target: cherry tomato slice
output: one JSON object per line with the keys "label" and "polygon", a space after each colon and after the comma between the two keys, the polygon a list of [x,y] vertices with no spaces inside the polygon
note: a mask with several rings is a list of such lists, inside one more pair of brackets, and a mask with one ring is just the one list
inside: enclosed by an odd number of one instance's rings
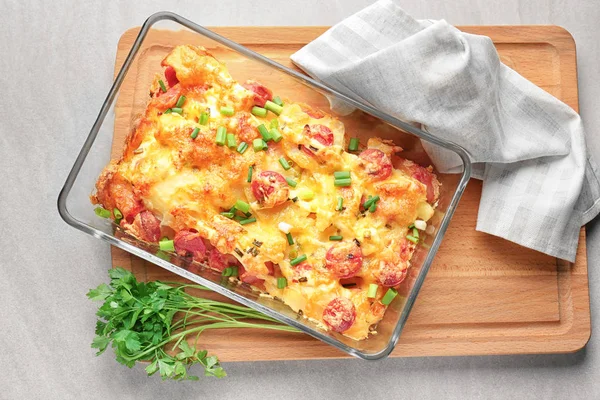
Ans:
{"label": "cherry tomato slice", "polygon": [[385,153],[377,149],[367,149],[360,153],[359,157],[362,162],[362,164],[365,168],[366,173],[374,180],[383,180],[389,177],[392,173],[392,168],[393,168],[391,160]]}
{"label": "cherry tomato slice", "polygon": [[174,68],[170,66],[167,66],[164,72],[169,87],[172,87],[178,83],[179,81],[176,75],[176,72]]}
{"label": "cherry tomato slice", "polygon": [[359,271],[362,266],[362,249],[354,242],[344,241],[335,244],[330,248],[326,254],[326,268],[330,270],[335,276],[341,279],[344,279],[352,277]]}
{"label": "cherry tomato slice", "polygon": [[282,175],[273,171],[263,171],[254,177],[251,184],[251,189],[254,195],[254,196],[263,208],[271,208],[284,203],[289,199],[289,186]]}
{"label": "cherry tomato slice", "polygon": [[349,329],[353,324],[356,318],[356,310],[352,301],[344,297],[337,297],[330,302],[325,308],[323,312],[323,320],[330,329],[336,332],[343,332]]}

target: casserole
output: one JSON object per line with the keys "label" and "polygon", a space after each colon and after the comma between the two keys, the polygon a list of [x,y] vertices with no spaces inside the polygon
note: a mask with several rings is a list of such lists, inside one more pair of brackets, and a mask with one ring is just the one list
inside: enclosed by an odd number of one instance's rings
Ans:
{"label": "casserole", "polygon": [[[389,354],[396,342],[452,214],[468,179],[470,166],[466,153],[457,146],[443,142],[408,124],[384,114],[315,82],[296,71],[290,70],[171,13],[160,13],[152,16],[146,21],[134,46],[117,77],[97,120],[67,180],[59,198],[59,210],[63,218],[70,224],[187,278],[202,284],[237,301],[257,309],[282,321],[297,327],[308,333],[353,355],[368,359],[377,359]],[[350,104],[359,110],[347,117],[339,117],[346,125],[358,129],[368,127],[370,134],[375,126],[379,136],[393,136],[398,144],[407,149],[408,156],[417,154],[419,145],[415,137],[454,152],[463,160],[465,167],[462,175],[439,175],[442,185],[437,211],[431,220],[436,231],[416,250],[411,273],[405,285],[378,326],[378,333],[361,342],[324,329],[317,324],[302,318],[275,299],[262,296],[251,290],[223,281],[220,275],[208,270],[199,271],[191,270],[185,259],[168,262],[156,256],[156,249],[129,237],[106,221],[98,221],[86,198],[92,193],[94,181],[105,163],[87,155],[91,150],[100,151],[112,134],[112,121],[107,116],[109,112],[114,112],[115,100],[123,81],[144,79],[127,73],[131,65],[140,60],[140,55],[144,53],[144,40],[151,27],[163,29],[167,27],[177,29],[188,28],[198,33],[198,42],[210,50],[217,49],[221,52],[227,52],[227,57],[243,60],[238,66],[249,77],[266,82],[278,82],[268,86],[288,97],[298,99],[309,104],[319,103],[319,108],[325,109],[327,104],[325,95]],[[146,77],[146,82],[138,83],[148,88],[151,77]]]}

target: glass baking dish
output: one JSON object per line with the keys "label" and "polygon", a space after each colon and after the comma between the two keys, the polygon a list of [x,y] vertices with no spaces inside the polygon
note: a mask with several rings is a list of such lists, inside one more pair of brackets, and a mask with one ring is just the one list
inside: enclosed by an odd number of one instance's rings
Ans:
{"label": "glass baking dish", "polygon": [[[380,359],[390,354],[397,342],[444,234],[470,176],[471,166],[468,155],[461,147],[434,137],[420,129],[328,87],[308,77],[293,67],[289,68],[173,13],[160,12],[149,17],[143,25],[108,94],[106,99],[59,196],[58,207],[61,216],[68,224],[190,280],[206,286],[212,290],[297,328],[351,355],[370,360]],[[373,135],[393,140],[405,150],[402,156],[423,165],[431,163],[422,147],[441,147],[463,162],[462,174],[437,174],[441,184],[441,193],[435,215],[430,222],[435,228],[435,232],[427,236],[414,254],[408,278],[400,285],[399,294],[389,307],[375,334],[362,341],[353,340],[334,332],[327,332],[294,312],[280,301],[262,296],[245,285],[236,285],[222,279],[221,275],[208,268],[200,268],[181,258],[173,256],[169,261],[156,256],[157,246],[145,244],[126,234],[109,221],[96,216],[88,196],[93,193],[96,180],[106,163],[114,134],[124,138],[134,125],[136,116],[144,111],[148,97],[148,89],[154,73],[163,71],[159,61],[176,45],[186,43],[204,46],[218,59],[226,63],[233,77],[239,81],[254,79],[269,87],[281,97],[303,102],[333,114],[329,104],[342,104],[355,111],[348,115],[339,117],[352,135],[361,137],[361,142]],[[120,141],[113,144],[121,149],[124,143]]]}

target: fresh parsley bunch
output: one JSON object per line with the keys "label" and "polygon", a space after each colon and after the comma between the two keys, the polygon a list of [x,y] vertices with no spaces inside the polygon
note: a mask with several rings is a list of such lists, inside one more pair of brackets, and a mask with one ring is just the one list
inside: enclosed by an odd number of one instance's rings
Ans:
{"label": "fresh parsley bunch", "polygon": [[[188,374],[189,367],[196,364],[201,365],[206,376],[224,377],[226,374],[215,355],[209,356],[206,350],[199,350],[194,346],[190,346],[187,339],[195,334],[195,344],[202,332],[208,329],[231,328],[256,328],[292,331],[297,330],[247,307],[196,297],[185,292],[186,288],[210,290],[200,285],[176,283],[169,284],[158,281],[146,282],[138,282],[132,273],[121,268],[108,270],[111,281],[108,285],[104,283],[89,291],[87,295],[92,301],[103,301],[97,312],[96,334],[91,347],[98,349],[97,355],[102,354],[110,344],[114,351],[118,362],[132,368],[138,361],[146,361],[150,363],[146,368],[147,375],[152,375],[158,371],[163,379],[186,380],[198,380],[197,376]],[[266,321],[266,323],[243,321],[247,319]]]}

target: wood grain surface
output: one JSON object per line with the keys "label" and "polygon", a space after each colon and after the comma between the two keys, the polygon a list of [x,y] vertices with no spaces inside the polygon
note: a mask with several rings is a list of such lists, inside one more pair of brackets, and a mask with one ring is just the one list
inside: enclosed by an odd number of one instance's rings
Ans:
{"label": "wood grain surface", "polygon": [[[573,352],[582,348],[590,337],[590,317],[585,236],[582,228],[576,263],[572,264],[522,247],[508,241],[474,231],[481,190],[481,181],[471,180],[452,221],[399,342],[392,356],[414,356],[547,353]],[[503,62],[537,85],[578,110],[575,44],[568,31],[556,26],[461,27],[466,32],[492,37]],[[208,350],[217,353],[222,361],[239,361],[346,357],[343,353],[306,335],[286,333],[240,330],[208,333],[202,341]],[[214,28],[219,33],[285,65],[292,66],[288,56],[324,31],[325,27],[297,27],[279,28],[261,27]],[[147,95],[146,79],[130,79],[124,84],[116,107],[115,135],[113,142],[113,156],[120,155],[124,138],[130,129],[134,112],[144,106]],[[113,247],[113,264],[130,269],[142,280],[176,279],[170,272]],[[175,34],[181,43],[193,42],[195,36],[188,32],[151,32],[144,47],[147,59],[160,61],[159,54],[171,48]],[[120,68],[137,34],[137,28],[124,33],[118,45],[115,72]],[[147,73],[134,64],[130,75]]]}

